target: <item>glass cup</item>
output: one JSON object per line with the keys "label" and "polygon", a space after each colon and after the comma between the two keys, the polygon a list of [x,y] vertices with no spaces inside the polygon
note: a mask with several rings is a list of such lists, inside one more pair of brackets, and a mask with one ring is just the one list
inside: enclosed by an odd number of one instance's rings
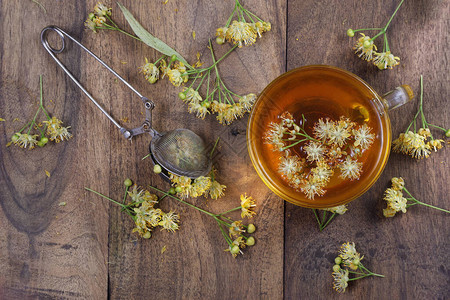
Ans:
{"label": "glass cup", "polygon": [[[376,181],[381,174],[387,162],[391,146],[391,127],[388,114],[388,110],[398,107],[411,100],[413,96],[411,88],[405,84],[382,96],[376,92],[365,82],[354,74],[336,67],[321,65],[313,65],[298,68],[290,71],[277,78],[267,86],[259,96],[250,115],[247,128],[247,146],[252,163],[261,179],[272,191],[283,199],[297,205],[310,208],[328,208],[344,204],[357,198],[367,191]],[[291,187],[282,177],[278,170],[280,152],[272,150],[272,146],[264,143],[264,134],[268,130],[270,122],[279,122],[279,117],[285,110],[293,114],[296,123],[303,122],[307,131],[311,136],[313,124],[320,118],[329,118],[336,121],[343,115],[360,125],[365,124],[372,128],[372,132],[375,136],[374,142],[368,150],[364,151],[358,161],[363,162],[361,175],[358,180],[343,180],[335,173],[326,187],[326,193],[322,196],[317,196],[313,199],[308,199],[304,193]]]}

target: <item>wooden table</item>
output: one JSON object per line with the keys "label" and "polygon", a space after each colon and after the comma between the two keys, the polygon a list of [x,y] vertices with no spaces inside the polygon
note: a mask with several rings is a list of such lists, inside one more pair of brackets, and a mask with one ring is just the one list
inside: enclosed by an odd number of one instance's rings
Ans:
{"label": "wooden table", "polygon": [[[150,86],[138,72],[146,57],[154,61],[158,56],[154,49],[116,32],[92,33],[82,25],[96,1],[62,1],[40,0],[47,13],[30,0],[0,1],[1,77],[0,116],[7,121],[0,123],[0,227],[0,299],[234,299],[320,299],[339,297],[374,299],[443,299],[449,296],[449,217],[444,213],[418,206],[389,220],[382,216],[383,194],[392,176],[403,176],[408,188],[417,198],[434,205],[449,209],[449,184],[448,149],[443,149],[424,160],[418,161],[393,153],[384,172],[376,184],[361,198],[351,203],[346,214],[336,219],[320,234],[312,211],[286,203],[271,192],[258,177],[247,154],[245,139],[247,116],[229,126],[222,126],[210,115],[203,121],[188,113],[177,96],[179,91],[166,80]],[[254,45],[234,51],[221,66],[223,78],[237,93],[261,92],[266,85],[285,71],[308,64],[329,64],[354,72],[382,93],[402,84],[409,84],[418,95],[420,74],[424,74],[424,107],[427,118],[437,125],[449,126],[449,1],[406,1],[391,25],[389,33],[391,50],[402,59],[400,66],[388,71],[380,71],[355,56],[351,49],[356,40],[346,37],[346,29],[384,25],[399,1],[332,1],[242,0],[245,6],[272,24],[272,30]],[[173,209],[181,214],[181,228],[175,233],[156,230],[151,240],[141,240],[131,233],[134,223],[118,207],[83,189],[89,187],[118,200],[123,196],[123,180],[129,177],[142,186],[151,185],[167,188],[168,184],[153,174],[150,161],[140,159],[148,153],[149,137],[141,136],[130,142],[125,140],[115,128],[74,85],[44,50],[39,41],[40,30],[52,23],[72,34],[156,103],[154,126],[161,129],[190,128],[209,141],[221,138],[216,162],[221,182],[228,186],[225,197],[217,201],[190,200],[216,213],[239,205],[239,195],[245,192],[257,199],[256,234],[257,244],[235,259],[225,251],[226,245],[214,221],[207,216],[166,198],[160,206],[167,210]],[[202,54],[202,60],[210,64],[207,38],[213,38],[215,29],[224,25],[233,8],[233,1],[140,1],[122,0],[124,4],[147,29],[194,62],[197,51]],[[79,49],[70,45],[62,59],[107,110],[118,119],[129,118],[128,126],[139,125],[143,109],[139,99]],[[9,139],[36,110],[39,92],[37,77],[43,73],[46,105],[50,112],[72,127],[74,139],[31,151],[5,146]],[[350,283],[348,290],[341,296],[332,289],[331,269],[340,244],[352,240],[364,256],[365,265],[386,278],[369,278]],[[407,127],[418,107],[417,96],[415,101],[391,113],[394,137]],[[115,3],[112,16],[121,27],[130,30]],[[224,53],[230,46],[215,47],[218,54]]]}

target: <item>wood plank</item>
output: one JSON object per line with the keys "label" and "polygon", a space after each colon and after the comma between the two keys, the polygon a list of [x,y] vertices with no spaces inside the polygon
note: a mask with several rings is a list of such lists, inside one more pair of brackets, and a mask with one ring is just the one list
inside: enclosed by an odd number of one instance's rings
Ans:
{"label": "wood plank", "polygon": [[[14,2],[1,1],[1,82],[0,111],[6,121],[1,124],[0,144],[1,160],[0,190],[1,212],[0,251],[2,259],[0,263],[0,298],[5,299],[81,299],[103,299],[107,297],[107,266],[108,204],[92,200],[92,195],[85,195],[83,188],[89,184],[108,189],[109,144],[98,137],[100,132],[107,132],[111,124],[87,117],[88,103],[42,47],[39,37],[41,29],[50,24],[58,25],[79,37],[83,30],[79,19],[74,18],[74,11],[85,11],[84,3],[77,1],[54,3],[50,1],[39,1],[47,8],[47,14],[31,1]],[[51,114],[60,118],[68,125],[72,126],[73,140],[30,151],[12,147],[5,147],[12,134],[33,117],[39,102],[39,74],[43,74],[46,106]],[[80,63],[82,56],[79,49],[70,48],[64,60],[76,76],[83,74],[87,66]],[[44,170],[48,170],[52,176],[47,177]],[[59,206],[59,202],[66,202],[66,206]]]}
{"label": "wood plank", "polygon": [[[137,71],[137,67],[143,64],[145,56],[154,61],[158,57],[153,50],[124,36],[104,32],[92,38],[94,42],[102,45],[102,49],[111,49],[103,57],[114,65],[145,95],[155,101],[154,120],[155,129],[166,130],[187,127],[211,142],[220,137],[220,151],[215,163],[220,173],[221,182],[228,186],[225,198],[216,201],[192,200],[195,204],[215,212],[223,211],[239,205],[239,195],[245,192],[257,199],[258,215],[254,221],[259,228],[255,236],[258,244],[251,249],[246,250],[244,256],[234,259],[224,251],[226,244],[213,219],[167,199],[160,206],[165,210],[173,209],[181,214],[181,230],[173,234],[156,230],[150,240],[139,240],[131,231],[134,226],[131,220],[116,207],[111,208],[109,251],[109,279],[110,298],[115,299],[131,298],[142,299],[150,296],[158,298],[235,298],[237,294],[243,297],[276,299],[282,297],[283,239],[283,217],[284,203],[270,193],[254,172],[245,147],[245,132],[247,117],[228,126],[221,126],[212,115],[202,121],[187,113],[187,109],[177,97],[179,90],[165,80],[150,86]],[[203,62],[210,64],[209,51],[206,47],[208,38],[214,38],[214,30],[226,21],[233,8],[230,2],[194,3],[186,1],[170,1],[164,5],[158,1],[143,3],[126,1],[122,2],[145,27],[185,56],[189,61],[194,61],[197,51],[201,52]],[[285,1],[271,1],[263,5],[257,5],[258,1],[246,1],[247,7],[254,7],[255,13],[277,24],[273,32],[269,33],[254,46],[236,51],[220,66],[225,81],[238,93],[258,92],[274,78],[285,70]],[[145,136],[137,137],[131,144],[125,141],[113,127],[111,131],[111,158],[110,179],[111,185],[110,194],[116,198],[123,197],[123,179],[130,176],[143,186],[151,184],[166,188],[169,186],[152,173],[152,166],[148,160],[141,162],[141,158],[148,153],[149,138]],[[121,86],[117,88],[110,83],[117,97],[112,100],[112,113],[116,116],[127,116],[135,125],[141,122],[142,103]],[[122,26],[125,22],[118,9],[114,7],[113,17]],[[219,57],[229,49],[229,45],[215,46]],[[117,57],[128,63],[121,67]],[[192,38],[192,31],[196,31],[196,39]],[[267,53],[271,56],[271,60],[265,60]],[[167,250],[161,255],[161,249],[165,246]]]}
{"label": "wood plank", "polygon": [[[401,176],[405,179],[407,187],[419,200],[448,209],[448,180],[450,173],[448,166],[448,149],[443,149],[426,160],[417,161],[399,154],[391,154],[387,167],[376,184],[363,196],[350,204],[348,213],[334,220],[324,232],[319,233],[315,219],[310,210],[290,205],[286,206],[285,239],[285,298],[321,299],[338,296],[332,288],[331,269],[340,244],[349,241],[355,242],[357,247],[365,256],[366,266],[375,272],[387,275],[385,279],[371,278],[349,283],[348,297],[370,299],[422,299],[427,298],[442,299],[448,296],[448,269],[445,264],[449,259],[448,243],[449,229],[448,217],[444,213],[423,207],[411,207],[408,212],[391,219],[384,219],[381,211],[385,205],[381,199],[391,177]],[[357,38],[350,39],[345,35],[347,28],[377,27],[387,21],[399,1],[362,2],[347,0],[334,5],[327,1],[290,1],[288,5],[288,36],[287,69],[309,64],[327,64],[337,66],[353,72],[365,80],[381,93],[392,89],[401,84],[410,84],[417,95],[419,91],[419,75],[423,73],[425,82],[424,99],[424,109],[429,121],[442,126],[449,126],[447,117],[449,113],[448,102],[449,93],[448,56],[444,53],[449,44],[448,14],[449,3],[440,1],[423,1],[405,2],[392,23],[389,33],[390,47],[401,59],[401,64],[393,70],[380,72],[374,67],[356,57],[350,49]],[[390,113],[394,138],[407,127],[418,107],[418,96],[414,101]]]}

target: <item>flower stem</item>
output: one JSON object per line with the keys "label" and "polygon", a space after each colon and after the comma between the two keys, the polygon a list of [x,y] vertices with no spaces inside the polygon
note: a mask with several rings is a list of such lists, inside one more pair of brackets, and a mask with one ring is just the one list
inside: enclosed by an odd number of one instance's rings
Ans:
{"label": "flower stem", "polygon": [[407,198],[413,201],[417,204],[423,205],[428,207],[436,209],[440,211],[447,212],[445,213],[450,213],[450,211],[425,203],[418,200],[414,197],[411,194],[404,186],[403,189],[411,198]]}
{"label": "flower stem", "polygon": [[363,29],[358,29],[352,31],[355,32],[370,30],[381,30],[384,28],[361,28]]}
{"label": "flower stem", "polygon": [[118,205],[122,207],[123,208],[127,208],[127,206],[108,197],[100,193],[89,188],[85,187],[85,189],[98,195]]}
{"label": "flower stem", "polygon": [[41,109],[41,106],[39,106],[37,111],[36,112],[34,117],[32,121],[31,122],[30,126],[27,132],[27,134],[29,134],[32,128],[35,123],[37,117]]}
{"label": "flower stem", "polygon": [[405,0],[401,0],[401,1],[394,12],[391,17],[387,23],[384,28],[384,31],[386,31],[391,22],[399,9],[403,3],[404,1]]}
{"label": "flower stem", "polygon": [[429,123],[427,123],[427,125],[433,127],[444,131],[445,132],[448,130],[439,126],[434,125]]}
{"label": "flower stem", "polygon": [[359,266],[361,268],[369,273],[368,276],[374,276],[381,277],[385,277],[385,276],[380,274],[374,273],[373,272],[369,270],[360,263]]}
{"label": "flower stem", "polygon": [[229,238],[225,232],[219,221],[216,218],[216,220],[221,231],[227,243],[231,248],[232,245],[232,241],[229,240]]}
{"label": "flower stem", "polygon": [[348,281],[352,281],[356,280],[370,276],[370,274],[365,274],[367,275],[363,275],[358,277],[348,279]]}
{"label": "flower stem", "polygon": [[126,187],[123,199],[123,205],[125,203],[127,195],[129,188],[129,186],[126,186]]}
{"label": "flower stem", "polygon": [[331,220],[335,217],[336,213],[333,213],[329,219],[327,221],[322,227],[322,230],[326,228],[325,227],[331,222]]}
{"label": "flower stem", "polygon": [[213,148],[210,153],[210,158],[212,158],[214,152],[219,141],[220,137],[219,136],[216,140],[215,144],[214,144]]}
{"label": "flower stem", "polygon": [[319,219],[316,209],[312,209],[314,213],[314,214],[319,226],[319,230],[321,231],[321,225],[322,225]]}
{"label": "flower stem", "polygon": [[241,206],[234,208],[224,212],[216,215],[218,217],[219,217],[230,212],[238,210],[242,208]]}
{"label": "flower stem", "polygon": [[149,187],[166,195],[180,202],[193,208],[198,210],[199,211],[211,216],[215,218],[216,216],[215,214],[211,213],[200,208],[194,205],[182,200],[179,198],[169,194],[170,193],[165,192],[162,190],[152,186],[149,186]]}

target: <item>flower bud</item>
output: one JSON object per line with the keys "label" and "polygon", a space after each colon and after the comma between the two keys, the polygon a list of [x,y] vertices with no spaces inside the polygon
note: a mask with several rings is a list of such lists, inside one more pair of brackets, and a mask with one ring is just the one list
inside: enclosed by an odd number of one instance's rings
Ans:
{"label": "flower bud", "polygon": [[447,137],[450,137],[450,129],[448,129],[445,133],[446,138]]}
{"label": "flower bud", "polygon": [[95,18],[95,14],[91,12],[92,13],[89,13],[88,17],[91,21],[92,20]]}
{"label": "flower bud", "polygon": [[219,37],[216,38],[216,42],[217,44],[222,45],[224,42],[224,38],[219,36]]}
{"label": "flower bud", "polygon": [[358,266],[360,263],[360,259],[359,258],[355,258],[352,262],[353,265]]}
{"label": "flower bud", "polygon": [[19,140],[19,135],[18,134],[14,134],[11,138],[11,140],[13,143],[17,142],[18,138]]}
{"label": "flower bud", "polygon": [[145,232],[145,233],[142,237],[145,239],[149,239],[151,237],[151,233],[152,232],[149,231]]}
{"label": "flower bud", "polygon": [[210,108],[211,104],[209,101],[204,101],[202,104],[203,107]]}
{"label": "flower bud", "polygon": [[124,184],[126,187],[130,187],[132,184],[132,180],[128,178],[124,180]]}
{"label": "flower bud", "polygon": [[251,223],[252,224],[249,224],[247,228],[247,232],[251,234],[252,233],[256,231],[256,229],[255,225]]}
{"label": "flower bud", "polygon": [[42,147],[43,147],[47,144],[41,141],[38,141],[37,144],[37,146]]}
{"label": "flower bud", "polygon": [[168,193],[172,195],[176,194],[176,191],[174,187],[171,187],[168,192]]}
{"label": "flower bud", "polygon": [[178,59],[176,55],[174,53],[171,57],[171,61],[169,62],[173,62],[177,60]]}
{"label": "flower bud", "polygon": [[334,258],[336,259],[334,260],[337,265],[341,264],[342,262],[342,258],[338,256],[339,257]]}
{"label": "flower bud", "polygon": [[180,92],[179,94],[178,92],[178,96],[181,100],[185,100],[186,98],[186,94],[184,92]]}
{"label": "flower bud", "polygon": [[338,272],[341,268],[340,265],[337,264],[333,266],[333,270],[334,272]]}
{"label": "flower bud", "polygon": [[178,186],[175,188],[175,192],[179,193],[182,192],[182,188]]}
{"label": "flower bud", "polygon": [[249,237],[246,241],[246,245],[249,246],[253,246],[255,244],[255,240],[254,237]]}
{"label": "flower bud", "polygon": [[49,141],[47,137],[42,137],[40,140],[44,145],[48,143],[48,141]]}
{"label": "flower bud", "polygon": [[355,33],[354,32],[352,29],[348,29],[347,31],[347,35],[350,37],[353,37]]}
{"label": "flower bud", "polygon": [[150,84],[154,84],[157,80],[157,78],[153,77],[149,77],[148,81]]}
{"label": "flower bud", "polygon": [[368,48],[369,48],[373,45],[373,41],[371,41],[367,40],[363,42],[363,47],[367,49]]}
{"label": "flower bud", "polygon": [[236,245],[232,247],[230,251],[232,254],[238,254],[240,250],[238,246],[237,247]]}
{"label": "flower bud", "polygon": [[162,172],[162,169],[160,165],[156,164],[153,169],[153,172],[156,174],[158,174]]}

